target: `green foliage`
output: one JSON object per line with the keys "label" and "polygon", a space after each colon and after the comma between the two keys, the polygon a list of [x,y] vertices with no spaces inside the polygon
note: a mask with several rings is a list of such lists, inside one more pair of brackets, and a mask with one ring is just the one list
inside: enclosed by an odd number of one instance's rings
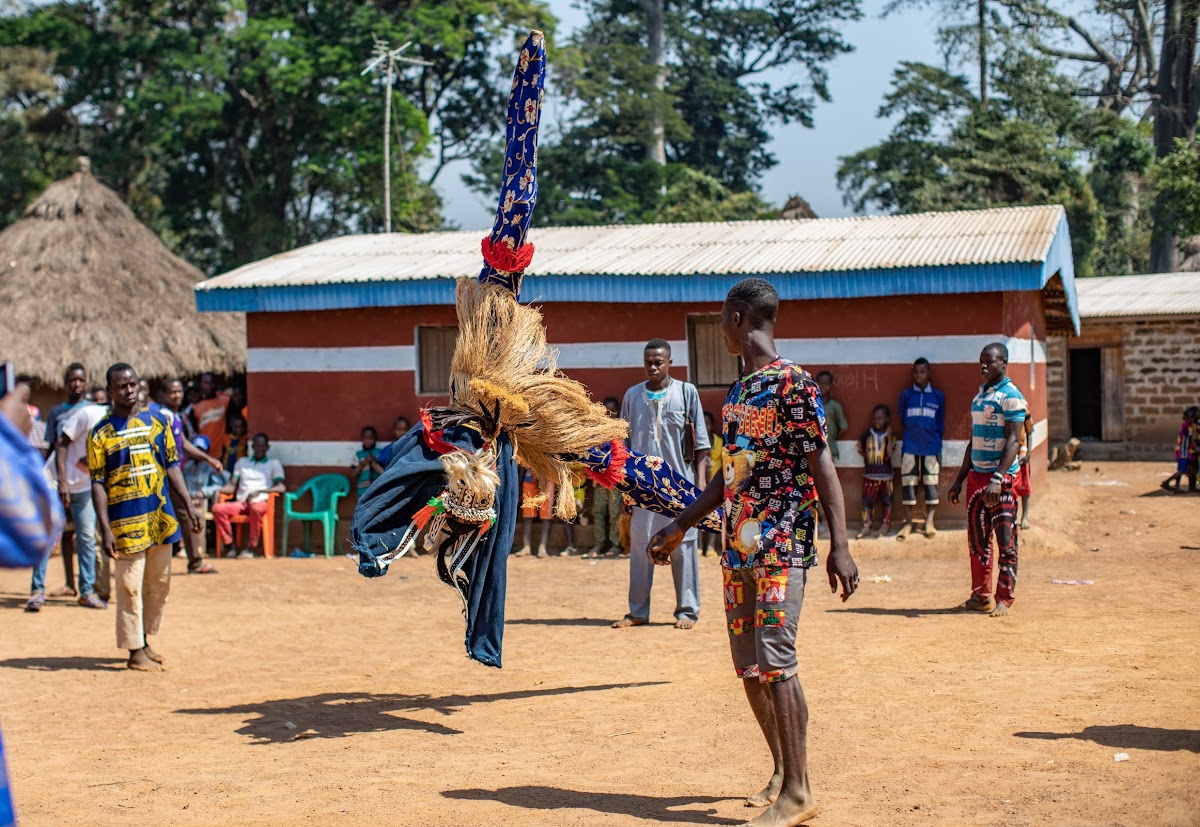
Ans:
{"label": "green foliage", "polygon": [[[650,57],[645,0],[582,0],[589,21],[573,39],[556,78],[568,98],[566,125],[559,136],[544,136],[539,158],[545,182],[538,221],[554,224],[612,220],[630,221],[663,220],[664,191],[685,178],[685,166],[705,184],[687,195],[706,192],[714,199],[704,207],[694,201],[681,213],[727,215],[739,208],[756,215],[764,205],[753,193],[762,175],[777,163],[767,148],[772,125],[798,122],[811,126],[815,102],[828,99],[826,65],[837,55],[851,50],[840,34],[840,23],[860,17],[859,0],[664,0],[665,88],[656,86],[657,70]],[[662,125],[667,168],[657,168],[647,160],[657,121]],[[798,79],[781,85],[764,78],[766,71],[786,68]],[[489,169],[479,165],[474,181],[488,194],[494,191]]]}
{"label": "green foliage", "polygon": [[1171,154],[1157,161],[1152,171],[1152,177],[1157,189],[1166,195],[1166,217],[1173,233],[1180,238],[1186,239],[1200,234],[1200,149],[1195,141],[1176,141],[1176,150]]}
{"label": "green foliage", "polygon": [[907,63],[899,67],[879,116],[898,119],[889,137],[880,143],[843,159],[837,177],[847,203],[860,212],[871,208],[902,213],[1055,203],[1064,205],[1071,228],[1076,271],[1080,275],[1134,271],[1145,256],[1148,226],[1139,214],[1138,183],[1154,154],[1147,135],[1133,122],[1107,110],[1088,107],[1073,96],[1074,84],[1054,71],[1053,61],[1014,50],[1005,53],[994,69],[991,104],[983,109],[964,77],[931,66]]}
{"label": "green foliage", "polygon": [[539,224],[548,226],[742,220],[777,217],[777,213],[753,191],[733,191],[711,176],[683,164],[662,165],[646,160],[626,160],[588,154],[579,147],[561,145],[538,150],[541,187],[538,210]]}
{"label": "green foliage", "polygon": [[[116,189],[180,254],[212,273],[289,248],[347,232],[382,229],[383,96],[380,75],[359,75],[377,37],[396,45],[411,39],[431,67],[401,71],[393,103],[392,170],[393,227],[405,232],[440,228],[441,203],[431,183],[446,162],[481,151],[499,135],[513,49],[526,24],[553,24],[543,0],[380,0],[364,3],[317,0],[299,4],[275,0],[111,0],[107,2],[59,2],[0,17],[0,50],[27,49],[26,62],[45,71],[16,71],[17,61],[0,62],[0,183],[9,200],[0,202],[5,222],[46,183],[70,169],[75,154],[89,154],[97,175]],[[433,155],[432,174],[423,178],[418,167]]]}

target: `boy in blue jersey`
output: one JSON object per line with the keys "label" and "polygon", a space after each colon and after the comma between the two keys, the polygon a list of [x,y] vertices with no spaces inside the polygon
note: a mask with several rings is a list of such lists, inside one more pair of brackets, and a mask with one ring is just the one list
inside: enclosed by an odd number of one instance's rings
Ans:
{"label": "boy in blue jersey", "polygon": [[181,532],[168,491],[168,484],[183,505],[192,531],[199,532],[203,522],[192,505],[178,462],[178,449],[169,423],[162,412],[138,411],[139,380],[133,367],[118,362],[106,372],[112,412],[98,423],[89,435],[88,456],[93,498],[103,551],[116,562],[117,624],[117,646],[129,651],[128,668],[140,671],[161,671],[163,658],[150,647],[145,637],[158,632],[169,591],[173,542],[181,540]]}
{"label": "boy in blue jersey", "polygon": [[901,470],[902,502],[906,509],[906,521],[897,534],[897,540],[905,540],[915,529],[915,514],[918,486],[923,486],[925,510],[924,535],[932,539],[936,534],[934,515],[939,502],[938,487],[940,475],[940,458],[944,433],[944,394],[931,385],[931,366],[927,359],[919,358],[914,363],[912,371],[913,384],[902,392],[899,401],[899,413],[903,431]]}
{"label": "boy in blue jersey", "polygon": [[[980,370],[985,382],[972,402],[972,439],[957,477],[949,492],[950,502],[958,504],[964,481],[967,487],[968,540],[972,575],[972,595],[957,608],[967,611],[985,612],[996,618],[1008,614],[1014,599],[1018,552],[1017,501],[1012,487],[1019,468],[1018,457],[1028,406],[1024,397],[1007,375],[1008,351],[1002,343],[991,343],[980,353]],[[999,574],[994,601],[991,582],[995,559],[992,550],[993,532],[999,549]]]}

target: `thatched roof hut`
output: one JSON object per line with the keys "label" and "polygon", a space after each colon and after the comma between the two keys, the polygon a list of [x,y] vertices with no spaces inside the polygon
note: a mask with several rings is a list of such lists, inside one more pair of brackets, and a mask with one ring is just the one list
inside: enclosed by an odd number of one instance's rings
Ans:
{"label": "thatched roof hut", "polygon": [[192,286],[205,278],[200,271],[171,253],[153,232],[141,224],[117,194],[97,181],[86,158],[80,158],[78,173],[54,184],[26,209],[21,219],[0,232],[0,359],[14,361],[17,372],[51,386],[60,386],[64,369],[74,360],[86,364],[95,381],[112,362],[128,361],[144,376],[191,375],[207,370],[226,374],[244,370],[246,345],[244,313],[198,313]]}

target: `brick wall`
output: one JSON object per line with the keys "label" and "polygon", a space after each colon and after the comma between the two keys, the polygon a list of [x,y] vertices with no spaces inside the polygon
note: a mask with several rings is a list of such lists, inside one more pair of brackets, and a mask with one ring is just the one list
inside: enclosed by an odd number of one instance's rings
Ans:
{"label": "brick wall", "polygon": [[1102,456],[1115,459],[1161,459],[1171,454],[1183,409],[1190,405],[1200,405],[1200,319],[1146,319],[1115,322],[1084,321],[1081,336],[1077,339],[1054,337],[1048,341],[1047,365],[1049,422],[1051,441],[1057,444],[1069,437],[1069,421],[1066,360],[1068,348],[1120,346],[1124,407],[1123,439],[1118,443],[1107,443],[1084,450],[1085,455],[1098,459]]}
{"label": "brick wall", "polygon": [[1142,320],[1123,324],[1125,395],[1126,404],[1125,441],[1137,445],[1172,447],[1176,438],[1183,408],[1200,404],[1200,318],[1158,321]]}

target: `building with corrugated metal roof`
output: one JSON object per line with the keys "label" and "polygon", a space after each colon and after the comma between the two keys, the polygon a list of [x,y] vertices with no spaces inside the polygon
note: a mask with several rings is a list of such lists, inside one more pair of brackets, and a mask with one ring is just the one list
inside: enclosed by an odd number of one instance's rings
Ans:
{"label": "building with corrugated metal roof", "polygon": [[1200,272],[1173,273],[1081,279],[1076,283],[1082,334],[1077,337],[1052,336],[1048,345],[1049,410],[1052,440],[1059,442],[1074,436],[1085,442],[1084,456],[1095,459],[1171,459],[1184,408],[1200,404]]}
{"label": "building with corrugated metal roof", "polygon": [[[1043,459],[1047,434],[1045,356],[1046,336],[1078,330],[1070,239],[1063,208],[1046,206],[884,217],[533,229],[529,237],[537,252],[522,285],[522,300],[542,306],[550,342],[560,348],[559,366],[586,384],[596,399],[617,396],[645,377],[641,365],[645,342],[661,336],[673,344],[674,375],[697,384],[706,409],[720,421],[720,405],[739,368],[719,337],[719,310],[728,288],[745,277],[764,277],[776,287],[782,300],[776,334],[780,352],[815,373],[830,370],[850,428],[837,435],[850,514],[858,513],[862,465],[853,446],[878,402],[896,409],[899,393],[910,384],[912,360],[923,356],[934,364],[934,384],[946,393],[948,414],[943,482],[950,484],[970,435],[969,404],[979,385],[978,354],[992,340],[1009,344],[1010,374],[1032,403],[1035,453]],[[196,285],[199,309],[248,313],[247,383],[257,429],[271,435],[273,451],[289,468],[289,482],[318,471],[349,467],[362,425],[374,424],[384,436],[396,415],[414,420],[419,408],[445,396],[455,334],[454,279],[479,274],[479,232],[445,232],[416,235],[386,234],[338,238],[277,255]]]}

